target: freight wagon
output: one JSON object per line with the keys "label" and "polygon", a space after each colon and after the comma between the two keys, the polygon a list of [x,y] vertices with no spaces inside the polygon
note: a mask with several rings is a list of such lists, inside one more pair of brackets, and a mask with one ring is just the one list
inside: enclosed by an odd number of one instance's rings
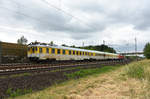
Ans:
{"label": "freight wagon", "polygon": [[0,43],[0,63],[18,63],[23,62],[27,60],[27,45],[22,45],[13,43],[1,42]]}

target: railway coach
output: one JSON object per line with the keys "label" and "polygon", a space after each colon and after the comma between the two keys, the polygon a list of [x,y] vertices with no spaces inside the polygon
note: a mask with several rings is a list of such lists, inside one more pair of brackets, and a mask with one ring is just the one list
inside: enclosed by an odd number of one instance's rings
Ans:
{"label": "railway coach", "polygon": [[104,60],[111,59],[115,60],[116,59],[120,59],[120,55],[118,54],[103,52],[98,51],[88,50],[83,49],[75,48],[60,46],[55,45],[53,46],[46,44],[30,44],[28,47],[28,58],[33,61],[34,59],[34,61],[41,60],[88,60],[92,59],[97,60]]}

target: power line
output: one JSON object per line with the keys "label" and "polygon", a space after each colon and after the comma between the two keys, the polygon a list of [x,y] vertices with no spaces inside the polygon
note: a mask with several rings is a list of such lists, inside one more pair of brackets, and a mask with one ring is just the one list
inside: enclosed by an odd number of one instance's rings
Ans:
{"label": "power line", "polygon": [[92,26],[88,24],[82,20],[75,16],[69,13],[64,10],[62,10],[62,9],[57,7],[54,5],[50,3],[45,0],[40,0],[45,3],[51,7],[52,7],[61,12],[62,12],[67,15],[75,19],[79,22],[84,24],[94,29],[97,29]]}
{"label": "power line", "polygon": [[16,12],[14,13],[27,17],[31,18],[37,21],[41,21],[39,20],[40,18],[33,17],[25,14],[18,11],[13,10],[5,7],[0,6],[0,8],[2,8],[12,12]]}
{"label": "power line", "polygon": [[[88,24],[82,20],[75,16],[69,13],[64,10],[62,10],[62,9],[57,7],[54,5],[50,3],[45,0],[40,0],[45,3],[51,7],[55,8],[56,10],[61,12],[75,19],[80,23],[84,24],[91,28],[96,29],[96,28]],[[36,17],[29,16],[23,13],[21,13],[17,11],[12,11],[18,14],[20,14],[24,16],[29,17],[35,20],[36,19],[38,22],[39,20],[39,18],[35,18]],[[10,1],[12,2],[19,6],[21,4],[17,2],[13,0],[14,1]],[[4,8],[10,11],[10,9],[3,7],[0,8]],[[24,5],[21,5],[22,8]],[[61,4],[61,1],[60,2]]]}

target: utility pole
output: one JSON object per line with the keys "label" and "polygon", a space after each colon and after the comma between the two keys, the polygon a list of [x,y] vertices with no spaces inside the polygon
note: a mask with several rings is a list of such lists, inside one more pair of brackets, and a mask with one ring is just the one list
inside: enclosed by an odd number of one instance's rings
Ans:
{"label": "utility pole", "polygon": [[82,47],[84,47],[84,41],[82,44]]}
{"label": "utility pole", "polygon": [[137,38],[135,36],[135,52],[137,58]]}
{"label": "utility pole", "polygon": [[105,45],[105,40],[103,40],[103,45]]}

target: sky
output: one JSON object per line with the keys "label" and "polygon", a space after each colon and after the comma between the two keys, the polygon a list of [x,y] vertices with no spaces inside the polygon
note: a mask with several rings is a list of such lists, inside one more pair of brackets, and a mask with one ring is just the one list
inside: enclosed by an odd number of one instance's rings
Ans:
{"label": "sky", "polygon": [[48,43],[52,41],[56,44],[60,45],[63,44],[70,45],[83,46],[84,41],[84,46],[91,45],[98,45],[103,44],[103,41],[105,41],[105,44],[116,49],[118,53],[119,52],[130,52],[134,51],[135,47],[135,37],[137,40],[138,51],[142,51],[146,43],[150,41],[150,11],[149,7],[150,3],[150,0],[0,0],[0,41],[16,43],[18,38],[24,36],[28,39],[28,43],[38,40],[37,41]]}

